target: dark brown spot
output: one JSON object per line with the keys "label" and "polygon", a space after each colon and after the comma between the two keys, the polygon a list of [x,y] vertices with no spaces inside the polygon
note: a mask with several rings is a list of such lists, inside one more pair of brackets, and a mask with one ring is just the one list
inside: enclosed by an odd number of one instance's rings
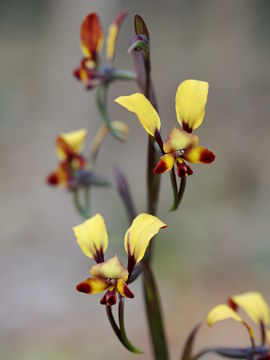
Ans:
{"label": "dark brown spot", "polygon": [[90,283],[84,282],[81,283],[76,286],[76,289],[80,292],[82,292],[88,294],[91,292],[91,286],[88,284]]}
{"label": "dark brown spot", "polygon": [[101,297],[100,304],[102,305],[106,305],[106,292],[102,298]]}
{"label": "dark brown spot", "polygon": [[201,152],[200,157],[200,161],[203,163],[210,163],[214,161],[215,160],[215,156],[213,152],[212,152],[207,149],[205,149]]}

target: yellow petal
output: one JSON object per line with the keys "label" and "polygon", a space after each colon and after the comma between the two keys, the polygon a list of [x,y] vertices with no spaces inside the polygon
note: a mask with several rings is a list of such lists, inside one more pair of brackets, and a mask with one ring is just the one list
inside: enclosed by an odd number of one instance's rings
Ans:
{"label": "yellow petal", "polygon": [[174,164],[175,159],[173,155],[169,154],[166,154],[160,158],[160,160],[154,169],[154,173],[157,174],[161,174],[166,172],[172,169],[172,168]]}
{"label": "yellow petal", "polygon": [[102,257],[106,250],[108,245],[108,237],[105,223],[103,218],[100,214],[96,214],[96,215],[85,221],[81,224],[73,228],[75,236],[80,247],[84,254],[90,258],[93,258],[100,261],[100,256]]}
{"label": "yellow petal", "polygon": [[67,155],[67,150],[73,153],[78,154],[82,151],[87,133],[87,129],[80,129],[78,130],[60,134],[56,142],[56,150],[57,156],[61,159],[65,159]]}
{"label": "yellow petal", "polygon": [[107,281],[103,279],[93,278],[88,278],[76,286],[76,289],[80,292],[82,292],[88,294],[95,294],[100,293],[107,289],[111,284],[107,282]]}
{"label": "yellow petal", "polygon": [[206,318],[207,325],[210,327],[214,325],[217,322],[223,320],[229,319],[233,319],[239,322],[243,322],[243,319],[230,307],[228,305],[222,304],[223,305],[218,305],[211,310],[208,314]]}
{"label": "yellow petal", "polygon": [[265,324],[269,324],[269,308],[265,300],[261,294],[257,292],[248,292],[243,294],[232,296],[232,301],[244,310],[249,316],[252,319],[259,325],[261,321]]}
{"label": "yellow petal", "polygon": [[106,54],[107,58],[109,61],[113,60],[115,52],[115,49],[118,32],[121,25],[127,14],[127,12],[126,11],[122,11],[116,18],[112,24],[110,25],[107,39],[106,48]]}
{"label": "yellow petal", "polygon": [[184,80],[179,86],[176,93],[175,103],[176,111],[178,122],[182,125],[183,129],[190,132],[194,129],[198,128],[201,124],[203,120],[205,113],[205,107],[207,99],[209,85],[206,81],[190,80]]}
{"label": "yellow petal", "polygon": [[116,102],[131,112],[135,113],[146,132],[154,137],[156,129],[160,131],[160,119],[158,114],[148,99],[144,95],[139,93],[136,93],[129,96],[123,96],[119,97],[114,101]]}
{"label": "yellow petal", "polygon": [[196,163],[207,164],[212,163],[215,159],[215,155],[211,151],[204,147],[197,146],[189,148],[187,151],[186,150],[183,156],[184,159],[192,163]]}
{"label": "yellow petal", "polygon": [[122,279],[126,281],[128,278],[128,270],[124,267],[116,255],[106,261],[93,266],[90,271],[91,274],[95,277],[107,279]]}
{"label": "yellow petal", "polygon": [[185,149],[190,146],[194,146],[198,144],[199,140],[198,136],[189,133],[183,130],[174,127],[170,133],[167,139],[164,143],[163,148],[166,153],[170,153],[179,150]]}
{"label": "yellow petal", "polygon": [[107,39],[106,48],[106,55],[108,60],[112,60],[114,56],[115,50],[116,38],[117,40],[118,27],[114,23],[110,25]]}
{"label": "yellow petal", "polygon": [[130,227],[127,231],[125,235],[125,242],[124,240],[125,249],[129,257],[134,257],[135,263],[141,261],[143,257],[151,239],[158,233],[161,228],[167,227],[166,224],[156,217],[148,214],[142,213],[135,218]]}

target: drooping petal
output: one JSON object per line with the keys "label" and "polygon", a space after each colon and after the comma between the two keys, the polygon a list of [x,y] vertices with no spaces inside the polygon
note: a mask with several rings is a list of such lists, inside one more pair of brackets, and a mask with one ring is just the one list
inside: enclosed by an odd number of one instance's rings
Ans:
{"label": "drooping petal", "polygon": [[265,300],[261,294],[257,292],[248,292],[243,294],[232,296],[231,299],[236,305],[240,307],[248,314],[250,318],[254,320],[258,325],[262,322],[266,325],[269,324],[269,308]]}
{"label": "drooping petal", "polygon": [[161,174],[166,172],[172,169],[175,160],[173,155],[171,154],[164,154],[160,159],[160,160],[154,169],[154,173],[157,174]]}
{"label": "drooping petal", "polygon": [[158,114],[150,102],[142,93],[136,93],[129,96],[121,96],[114,100],[116,102],[131,112],[136,114],[141,124],[147,133],[154,137],[156,130],[160,130],[160,119]]}
{"label": "drooping petal", "polygon": [[116,285],[117,289],[122,296],[130,298],[134,298],[134,295],[128,287],[125,280],[122,279],[118,279]]}
{"label": "drooping petal", "polygon": [[105,223],[103,217],[97,213],[96,215],[85,221],[81,224],[73,228],[74,233],[77,240],[78,244],[85,255],[90,258],[94,258],[98,262],[104,261],[103,257],[108,245],[108,237]]}
{"label": "drooping petal", "polygon": [[170,133],[167,139],[164,143],[163,148],[166,153],[171,153],[180,150],[188,148],[190,146],[195,146],[198,144],[199,140],[198,136],[189,133],[183,130],[174,127]]}
{"label": "drooping petal", "polygon": [[193,170],[180,158],[178,158],[177,161],[177,173],[180,178],[182,178],[188,175],[192,175],[193,174]]}
{"label": "drooping petal", "polygon": [[86,58],[92,59],[96,60],[96,55],[102,50],[103,42],[103,31],[98,15],[95,13],[91,13],[83,20],[80,31],[81,41],[81,48],[83,53]]}
{"label": "drooping petal", "polygon": [[185,131],[191,132],[200,126],[203,120],[205,113],[205,107],[207,100],[209,85],[206,81],[190,80],[184,80],[178,87],[176,94],[175,103],[176,113],[178,121]]}
{"label": "drooping petal", "polygon": [[87,130],[83,128],[78,130],[60,134],[57,139],[56,142],[56,151],[57,155],[60,159],[64,160],[71,154],[80,154],[84,145],[85,139],[87,134]]}
{"label": "drooping petal", "polygon": [[109,282],[108,281],[104,279],[94,278],[87,278],[82,282],[77,285],[76,288],[79,292],[82,292],[88,294],[95,294],[103,292],[105,290],[111,286]]}
{"label": "drooping petal", "polygon": [[95,277],[107,279],[122,279],[126,281],[128,278],[128,270],[124,267],[116,255],[106,261],[93,266],[92,267],[90,271],[91,274]]}
{"label": "drooping petal", "polygon": [[155,216],[143,213],[135,218],[130,227],[127,231],[125,235],[125,239],[124,243],[126,252],[127,252],[128,256],[134,258],[135,264],[142,260],[143,257],[151,239],[158,233],[161,228],[167,227],[167,225]]}
{"label": "drooping petal", "polygon": [[213,152],[204,147],[196,146],[195,147],[191,147],[185,151],[184,155],[183,156],[184,159],[192,163],[198,163],[207,164],[211,163],[215,160],[215,156]]}
{"label": "drooping petal", "polygon": [[229,306],[225,304],[221,304],[223,305],[218,305],[213,308],[208,314],[206,318],[206,321],[209,327],[213,326],[216,322],[223,321],[221,320],[231,319],[235,320],[239,322],[243,322],[243,319]]}
{"label": "drooping petal", "polygon": [[107,39],[106,46],[106,54],[107,58],[109,61],[113,60],[115,53],[115,48],[118,34],[119,30],[120,27],[127,14],[127,12],[126,11],[122,11],[116,18],[112,24],[110,25]]}

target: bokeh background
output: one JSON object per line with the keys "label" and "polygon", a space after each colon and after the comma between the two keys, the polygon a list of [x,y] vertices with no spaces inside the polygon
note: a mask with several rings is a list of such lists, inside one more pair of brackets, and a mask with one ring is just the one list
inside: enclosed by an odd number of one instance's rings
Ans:
{"label": "bokeh background", "polygon": [[[169,226],[156,240],[154,268],[159,281],[172,360],[178,358],[186,337],[212,306],[223,301],[230,295],[249,290],[259,290],[270,302],[270,246],[269,231],[270,185],[269,113],[270,85],[269,59],[270,51],[270,0],[203,0],[132,1],[128,0],[57,0],[7,0],[0,2],[0,143],[1,193],[0,222],[1,229],[0,256],[1,301],[0,311],[0,357],[4,360],[39,360],[134,359],[112,334],[98,296],[86,296],[75,291],[73,286],[87,276],[90,266],[88,259],[82,254],[74,239],[72,227],[81,221],[73,208],[70,195],[64,191],[47,187],[44,178],[56,165],[54,141],[58,133],[84,127],[89,128],[88,147],[102,121],[95,107],[94,93],[85,91],[71,74],[80,61],[79,28],[82,20],[89,11],[98,11],[105,29],[123,7],[130,10],[119,39],[116,65],[131,70],[133,63],[127,49],[133,30],[133,15],[139,13],[145,18],[151,35],[152,73],[159,103],[164,138],[175,123],[174,98],[177,85],[186,78],[206,80],[211,84],[205,121],[198,131],[201,143],[216,152],[216,162],[210,166],[194,166],[194,175],[190,177],[181,208],[175,213],[168,212],[172,199],[168,175],[163,176],[159,215]],[[101,175],[112,177],[112,163],[118,163],[128,176],[138,211],[144,211],[146,202],[145,181],[146,135],[136,119],[110,100],[112,118],[126,121],[130,128],[130,137],[127,144],[118,143],[108,136],[101,150],[97,168]],[[123,253],[123,235],[128,224],[121,202],[113,190],[94,189],[91,194],[92,210],[103,213],[111,236],[110,253]],[[146,352],[140,359],[151,359],[139,280],[132,288],[137,297],[126,305],[127,330],[132,341]],[[209,329],[204,325],[197,340],[196,347],[213,344],[247,345],[248,341],[245,329],[229,321]],[[121,83],[111,86],[110,99],[137,91],[135,84]]]}

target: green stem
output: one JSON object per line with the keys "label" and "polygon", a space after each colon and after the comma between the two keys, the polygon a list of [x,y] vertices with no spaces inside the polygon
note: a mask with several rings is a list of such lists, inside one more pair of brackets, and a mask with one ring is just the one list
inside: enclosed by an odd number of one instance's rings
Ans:
{"label": "green stem", "polygon": [[117,140],[124,141],[125,139],[122,134],[118,131],[112,126],[110,117],[107,110],[107,103],[108,83],[101,83],[97,88],[96,98],[97,106],[102,117],[107,127],[110,132]]}
{"label": "green stem", "polygon": [[129,71],[128,70],[114,69],[113,76],[113,80],[136,80],[136,76],[135,72]]}
{"label": "green stem", "polygon": [[155,357],[156,360],[168,360],[169,358],[166,342],[166,339],[163,324],[159,295],[158,289],[155,281],[154,276],[147,262],[143,262],[144,269],[143,270],[143,280],[144,296],[146,308],[147,317],[150,331],[152,339],[152,343]]}
{"label": "green stem", "polygon": [[73,201],[76,209],[81,216],[85,219],[87,219],[89,216],[88,211],[80,204],[79,195],[79,190],[77,189],[76,188],[73,192]]}

